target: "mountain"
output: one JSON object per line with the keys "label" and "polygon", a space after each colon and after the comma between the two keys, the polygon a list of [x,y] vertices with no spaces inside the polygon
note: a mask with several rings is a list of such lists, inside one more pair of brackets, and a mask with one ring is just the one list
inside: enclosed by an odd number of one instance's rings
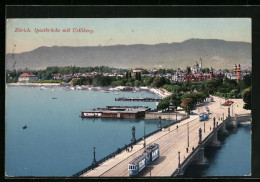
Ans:
{"label": "mountain", "polygon": [[233,68],[234,64],[241,64],[242,68],[251,66],[251,43],[229,41],[214,39],[190,39],[180,43],[164,43],[152,45],[139,44],[129,45],[94,46],[75,47],[63,46],[44,47],[43,46],[31,51],[12,55],[13,54],[6,54],[6,69],[23,69],[27,67],[29,69],[43,69],[49,66],[67,66],[74,65],[82,67],[93,66],[102,66],[100,65],[119,68],[133,68],[137,67],[148,68],[180,68],[185,68],[188,66],[193,66],[198,59],[201,57],[203,61],[203,67],[211,67],[216,68],[229,69]]}

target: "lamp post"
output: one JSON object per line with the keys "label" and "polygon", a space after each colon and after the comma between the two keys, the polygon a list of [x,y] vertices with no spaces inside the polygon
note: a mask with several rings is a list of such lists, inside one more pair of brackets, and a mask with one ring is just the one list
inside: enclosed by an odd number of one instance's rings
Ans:
{"label": "lamp post", "polygon": [[136,142],[135,135],[135,127],[133,125],[132,130],[132,137],[131,142],[135,143]]}
{"label": "lamp post", "polygon": [[213,130],[215,127],[215,121],[216,119],[214,115],[213,122]]}
{"label": "lamp post", "polygon": [[144,123],[144,145],[143,143],[144,147],[145,149],[146,147],[145,134],[145,121]]}
{"label": "lamp post", "polygon": [[199,142],[197,143],[201,144],[202,142],[202,132],[200,127],[199,130]]}
{"label": "lamp post", "polygon": [[162,130],[161,121],[161,116],[158,117],[159,121],[158,130],[161,131]]}
{"label": "lamp post", "polygon": [[204,134],[205,132],[205,119],[204,121]]}
{"label": "lamp post", "polygon": [[187,123],[187,147],[189,147],[189,123]]}
{"label": "lamp post", "polygon": [[178,153],[178,168],[180,168],[180,150]]}
{"label": "lamp post", "polygon": [[95,153],[95,147],[93,148],[94,152],[93,150],[93,157],[94,155],[93,159],[93,163],[96,163],[95,155],[96,151]]}
{"label": "lamp post", "polygon": [[174,109],[175,106],[173,105],[172,100],[171,98],[168,108],[169,114],[169,124],[168,129],[170,132],[170,113],[172,109]]}

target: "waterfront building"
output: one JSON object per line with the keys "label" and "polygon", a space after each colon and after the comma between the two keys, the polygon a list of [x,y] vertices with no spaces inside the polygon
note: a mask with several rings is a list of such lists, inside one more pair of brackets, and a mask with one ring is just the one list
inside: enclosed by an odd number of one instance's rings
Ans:
{"label": "waterfront building", "polygon": [[27,73],[22,73],[18,78],[18,82],[28,82],[37,81],[38,79],[39,78],[35,75]]}
{"label": "waterfront building", "polygon": [[124,118],[141,118],[146,116],[144,115],[150,111],[150,108],[146,107],[136,106],[108,106],[105,108],[98,108],[95,110],[89,110],[81,111],[81,117],[84,118]]}

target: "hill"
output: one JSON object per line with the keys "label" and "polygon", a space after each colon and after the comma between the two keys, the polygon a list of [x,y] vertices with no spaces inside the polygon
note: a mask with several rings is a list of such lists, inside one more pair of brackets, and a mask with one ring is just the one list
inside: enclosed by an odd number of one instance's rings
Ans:
{"label": "hill", "polygon": [[29,68],[30,69],[43,69],[49,66],[67,66],[74,65],[83,67],[92,66],[102,66],[100,65],[119,68],[133,68],[137,67],[148,68],[180,68],[184,68],[188,66],[192,66],[201,56],[203,60],[203,67],[226,68],[232,68],[236,64],[241,64],[242,68],[245,67],[251,66],[251,43],[243,42],[237,42],[214,39],[190,39],[180,43],[164,43],[152,45],[139,44],[129,45],[96,46],[73,47],[67,46],[61,46],[45,47],[43,46],[31,51],[12,55],[10,54],[6,54],[6,69],[10,70],[14,68],[19,69]]}

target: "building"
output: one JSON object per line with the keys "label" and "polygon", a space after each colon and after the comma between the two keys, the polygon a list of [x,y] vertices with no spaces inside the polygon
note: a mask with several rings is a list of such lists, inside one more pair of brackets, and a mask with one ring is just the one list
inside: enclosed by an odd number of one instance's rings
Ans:
{"label": "building", "polygon": [[141,68],[136,68],[132,71],[131,75],[133,79],[134,78],[135,79],[137,74],[140,73],[140,76],[143,69]]}
{"label": "building", "polygon": [[28,82],[37,81],[38,79],[39,78],[35,75],[27,73],[22,73],[18,78],[18,82]]}
{"label": "building", "polygon": [[196,81],[204,81],[214,79],[224,79],[225,75],[224,73],[220,72],[217,73],[217,72],[214,73],[213,69],[211,66],[210,73],[208,74],[202,74],[204,73],[194,74],[186,72],[184,75],[184,80],[185,82]]}
{"label": "building", "polygon": [[192,75],[193,74],[200,74],[202,70],[202,58],[200,58],[200,64],[197,63],[199,62],[196,62],[193,68],[191,68]]}
{"label": "building", "polygon": [[84,118],[100,118],[98,117],[105,118],[140,118],[145,117],[145,114],[150,111],[150,108],[146,107],[136,106],[108,106],[105,108],[97,108],[97,110],[89,110],[81,111],[81,117]]}

